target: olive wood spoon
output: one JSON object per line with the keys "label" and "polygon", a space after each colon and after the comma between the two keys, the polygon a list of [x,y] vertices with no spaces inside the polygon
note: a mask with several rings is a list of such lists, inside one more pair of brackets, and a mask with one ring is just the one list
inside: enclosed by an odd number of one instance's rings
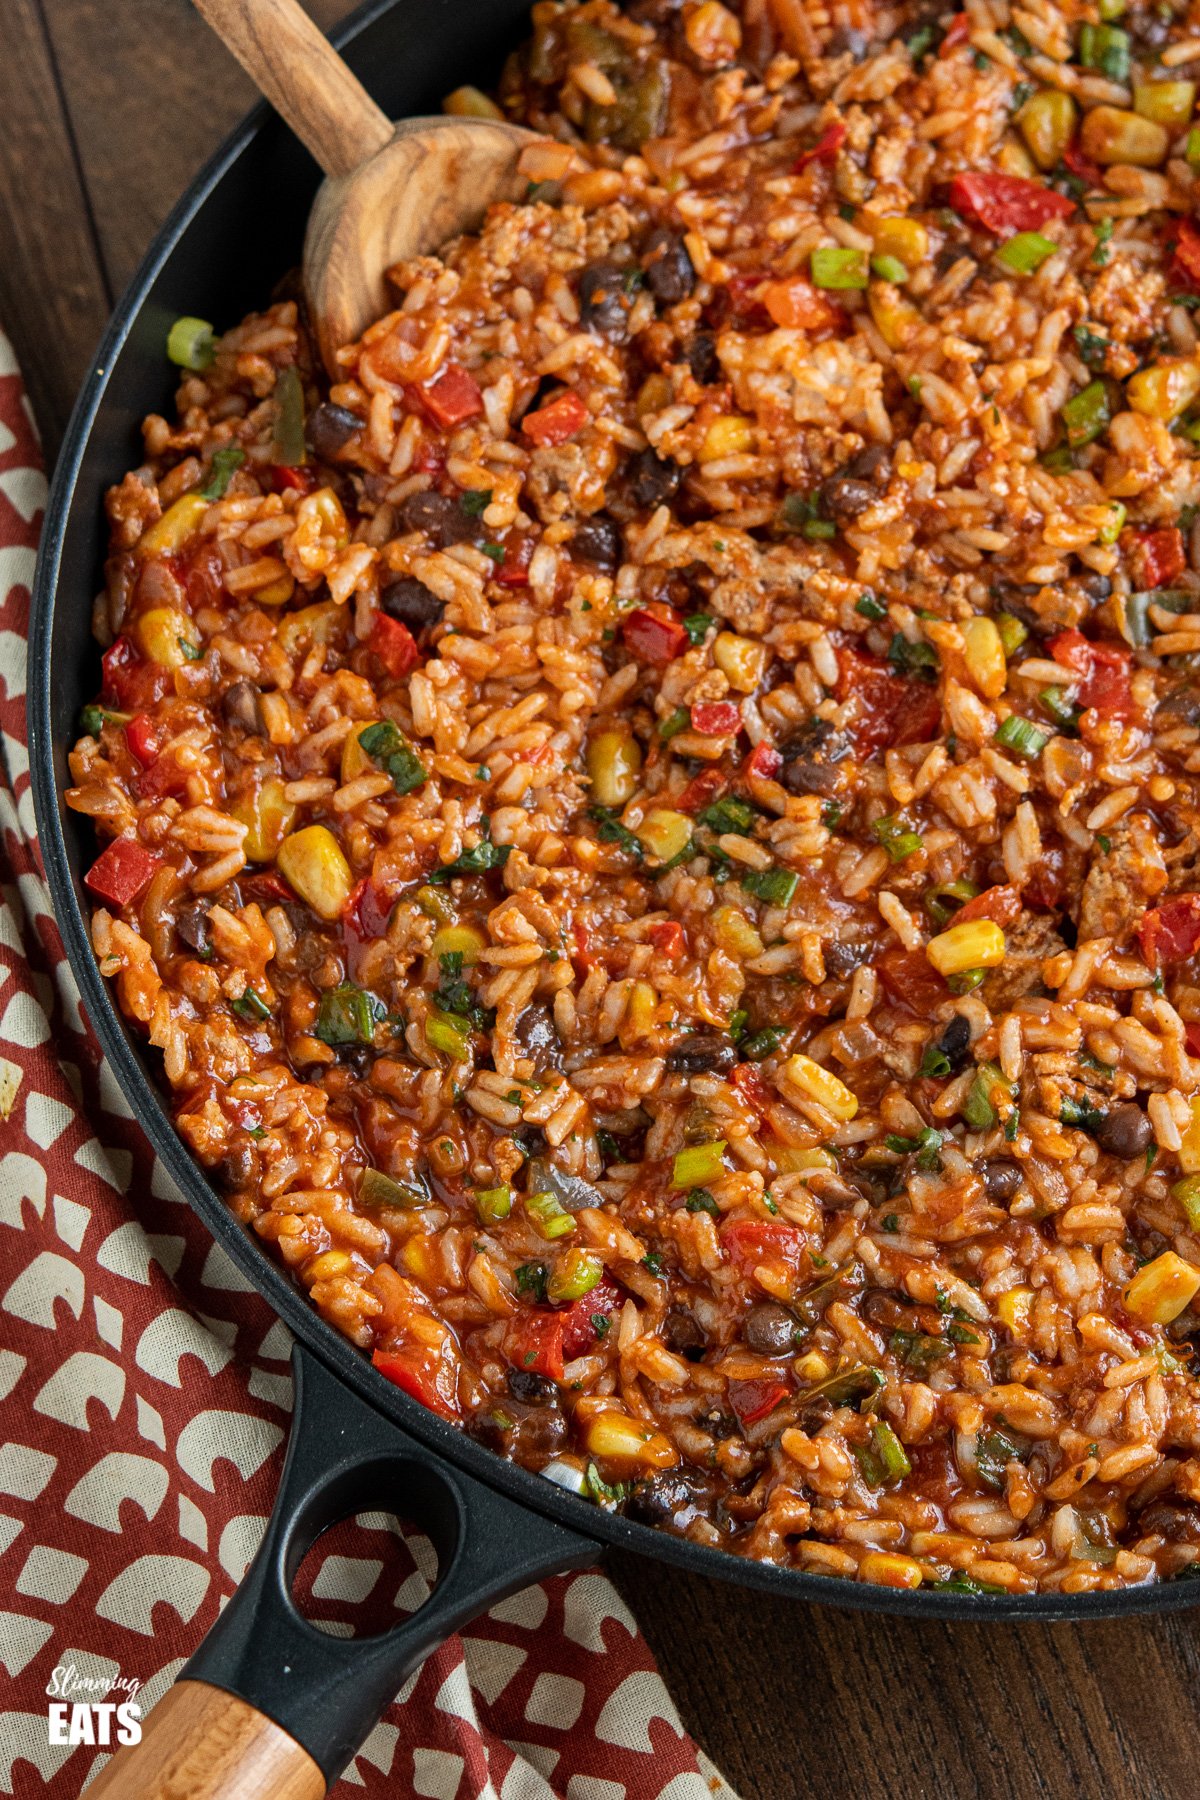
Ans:
{"label": "olive wood spoon", "polygon": [[436,250],[452,238],[477,226],[492,200],[519,198],[525,186],[515,167],[522,147],[537,140],[534,134],[500,120],[422,116],[393,125],[295,0],[194,0],[197,9],[315,158],[326,175],[310,213],[303,254],[304,283],[317,344],[330,377],[338,374],[337,353],[390,307],[385,272],[390,265]]}

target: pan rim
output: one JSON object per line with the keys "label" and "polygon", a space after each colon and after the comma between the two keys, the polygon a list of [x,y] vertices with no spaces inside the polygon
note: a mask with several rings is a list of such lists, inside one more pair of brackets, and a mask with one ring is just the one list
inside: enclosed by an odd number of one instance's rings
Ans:
{"label": "pan rim", "polygon": [[[40,851],[57,924],[92,1027],[126,1100],[187,1203],[293,1335],[368,1404],[413,1436],[425,1450],[529,1511],[605,1546],[648,1557],[696,1574],[795,1600],[914,1619],[1084,1620],[1181,1611],[1200,1603],[1200,1582],[1167,1582],[1096,1593],[971,1596],[926,1589],[899,1590],[762,1562],[699,1544],[601,1510],[535,1474],[500,1458],[387,1382],[335,1327],[322,1318],[231,1212],[171,1124],[164,1097],[141,1069],[97,964],[67,853],[51,726],[52,621],[64,542],[75,511],[76,489],[95,425],[102,412],[113,367],[164,264],[239,158],[262,133],[286,129],[261,102],[233,130],[185,190],[156,234],[115,308],[73,409],[52,477],[31,597],[26,700],[30,774]],[[338,49],[349,48],[403,0],[367,0],[331,36]]]}

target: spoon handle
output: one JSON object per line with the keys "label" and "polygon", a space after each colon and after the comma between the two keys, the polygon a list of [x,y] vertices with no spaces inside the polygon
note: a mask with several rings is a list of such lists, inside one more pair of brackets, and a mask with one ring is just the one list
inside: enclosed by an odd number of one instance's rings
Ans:
{"label": "spoon handle", "polygon": [[296,0],[195,0],[196,8],[330,177],[347,176],[382,148],[393,136],[393,126]]}

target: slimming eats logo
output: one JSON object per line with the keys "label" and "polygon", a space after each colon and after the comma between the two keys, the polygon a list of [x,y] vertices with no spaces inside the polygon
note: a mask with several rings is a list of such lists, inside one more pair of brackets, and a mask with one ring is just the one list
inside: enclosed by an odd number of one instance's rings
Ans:
{"label": "slimming eats logo", "polygon": [[136,1700],[141,1684],[138,1678],[83,1675],[71,1663],[54,1668],[46,1690],[50,1702],[48,1713],[49,1744],[54,1745],[90,1745],[103,1748],[137,1744],[142,1738],[141,1709]]}

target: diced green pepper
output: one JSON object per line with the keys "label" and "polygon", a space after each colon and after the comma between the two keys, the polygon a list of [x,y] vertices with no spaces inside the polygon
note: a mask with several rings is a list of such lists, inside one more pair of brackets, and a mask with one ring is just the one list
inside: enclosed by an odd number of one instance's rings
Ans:
{"label": "diced green pepper", "polygon": [[811,255],[810,269],[812,282],[816,287],[828,290],[864,290],[868,285],[868,260],[866,251],[841,247],[823,247],[814,250]]}
{"label": "diced green pepper", "polygon": [[1054,241],[1035,231],[1025,231],[1015,235],[1004,243],[996,252],[996,260],[1016,273],[1032,274],[1057,251],[1058,247]]}
{"label": "diced green pepper", "polygon": [[431,1008],[426,1017],[424,1029],[426,1040],[430,1047],[458,1061],[466,1060],[469,1053],[470,1022],[465,1018]]}
{"label": "diced green pepper", "polygon": [[1130,69],[1130,41],[1128,33],[1113,24],[1085,24],[1080,27],[1079,42],[1079,57],[1082,67],[1097,69],[1115,83],[1126,83]]}
{"label": "diced green pepper", "polygon": [[726,1145],[724,1139],[712,1142],[688,1147],[676,1153],[673,1160],[672,1177],[672,1186],[678,1190],[704,1186],[725,1174],[723,1156]]}
{"label": "diced green pepper", "polygon": [[511,1188],[505,1184],[492,1189],[476,1190],[475,1197],[476,1210],[482,1223],[491,1224],[508,1217],[511,1211],[512,1199]]}
{"label": "diced green pepper", "polygon": [[299,467],[307,461],[307,449],[305,437],[305,411],[303,387],[296,365],[290,365],[280,371],[274,391],[276,410],[273,451],[275,461],[285,467]]}
{"label": "diced green pepper", "polygon": [[429,1204],[429,1194],[419,1183],[399,1180],[389,1176],[376,1168],[369,1168],[364,1171],[357,1196],[362,1204],[406,1210],[414,1210]]}
{"label": "diced green pepper", "polygon": [[785,908],[793,898],[799,883],[799,877],[791,871],[780,868],[748,871],[740,877],[741,884],[748,893],[768,904]]}
{"label": "diced green pepper", "polygon": [[890,860],[894,863],[902,862],[923,848],[923,839],[920,834],[912,830],[900,815],[889,815],[873,822],[870,829],[879,844],[886,850]]}
{"label": "diced green pepper", "polygon": [[1049,741],[1050,734],[1043,731],[1032,722],[1016,714],[1010,714],[1000,725],[995,734],[995,743],[1029,760],[1036,759]]}
{"label": "diced green pepper", "polygon": [[1104,380],[1098,379],[1091,382],[1065,403],[1061,410],[1061,416],[1066,427],[1068,443],[1072,450],[1090,444],[1101,436],[1111,421],[1112,413],[1109,388]]}

